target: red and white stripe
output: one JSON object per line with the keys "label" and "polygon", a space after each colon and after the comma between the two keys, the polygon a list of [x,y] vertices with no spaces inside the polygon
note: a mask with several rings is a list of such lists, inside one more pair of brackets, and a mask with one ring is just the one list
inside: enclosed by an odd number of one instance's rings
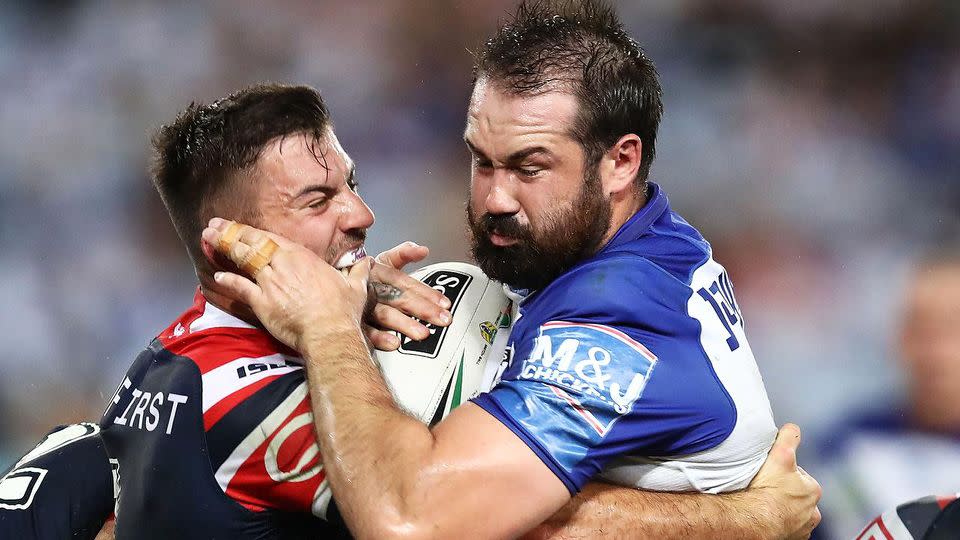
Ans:
{"label": "red and white stripe", "polygon": [[[294,512],[313,512],[323,518],[331,498],[317,443],[306,383],[301,383],[294,391],[246,436],[214,474],[217,482],[225,493],[243,506],[254,511],[276,508]],[[158,337],[168,352],[191,359],[200,371],[202,382],[202,405],[205,430],[209,430],[229,412],[275,380],[294,371],[302,370],[302,360],[263,330],[255,327],[207,302],[198,290],[193,306]],[[238,369],[255,363],[282,365],[240,377]]]}
{"label": "red and white stripe", "polygon": [[589,328],[607,334],[619,340],[653,363],[657,361],[658,357],[642,344],[638,342],[625,333],[617,329],[604,325],[589,323],[577,323],[562,321],[553,321],[545,323],[540,327],[544,329],[557,328]]}
{"label": "red and white stripe", "polygon": [[609,428],[603,425],[590,411],[584,408],[580,402],[563,390],[553,385],[548,385],[553,392],[570,404],[577,413],[586,420],[589,425],[601,436],[605,436]]}
{"label": "red and white stripe", "polygon": [[267,508],[282,508],[286,511],[307,512],[313,511],[316,515],[324,516],[330,496],[317,444],[306,384],[304,382],[292,392],[268,417],[251,431],[215,473],[216,480],[226,494],[242,505],[255,511]]}
{"label": "red and white stripe", "polygon": [[[261,388],[285,374],[302,369],[299,363],[301,359],[277,353],[259,357],[241,357],[214,368],[202,374],[203,388],[202,404],[205,428],[209,429],[230,410]],[[237,369],[252,363],[277,364],[289,364],[283,367],[273,368],[243,377],[238,376]]]}

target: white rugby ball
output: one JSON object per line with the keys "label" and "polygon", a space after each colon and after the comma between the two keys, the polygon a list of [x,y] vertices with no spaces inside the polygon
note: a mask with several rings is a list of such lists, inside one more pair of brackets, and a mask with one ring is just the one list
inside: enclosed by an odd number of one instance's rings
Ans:
{"label": "white rugby ball", "polygon": [[510,299],[506,296],[500,283],[490,280],[477,266],[456,262],[444,262],[424,267],[411,275],[441,292],[451,301],[452,324],[445,328],[426,324],[432,335],[423,340],[413,341],[401,335],[401,348],[392,352],[376,351],[376,357],[385,378],[399,404],[406,410],[430,426],[437,423],[453,409],[480,393],[488,353],[499,327],[510,319]]}

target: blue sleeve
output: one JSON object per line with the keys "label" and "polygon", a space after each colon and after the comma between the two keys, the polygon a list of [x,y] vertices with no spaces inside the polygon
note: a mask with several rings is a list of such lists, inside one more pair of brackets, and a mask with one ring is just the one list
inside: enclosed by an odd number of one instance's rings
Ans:
{"label": "blue sleeve", "polygon": [[93,424],[76,424],[59,427],[50,432],[38,446],[22,458],[0,479],[0,538],[47,539],[94,539],[112,512],[114,506],[112,473],[97,426]]}
{"label": "blue sleeve", "polygon": [[[601,265],[547,288],[529,305],[509,338],[514,357],[502,378],[490,393],[476,397],[475,402],[507,426],[530,447],[574,494],[612,459],[623,455],[662,456],[693,453],[718,445],[732,431],[736,418],[735,406],[715,374],[699,340],[699,324],[686,315],[684,307],[691,291],[657,274],[658,270],[634,266],[630,272]],[[603,271],[603,289],[583,290],[592,286],[598,271]]]}

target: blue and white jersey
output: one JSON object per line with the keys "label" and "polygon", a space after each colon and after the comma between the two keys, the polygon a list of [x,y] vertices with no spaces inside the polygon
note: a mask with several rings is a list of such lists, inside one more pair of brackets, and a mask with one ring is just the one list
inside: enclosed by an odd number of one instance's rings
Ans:
{"label": "blue and white jersey", "polygon": [[534,451],[574,494],[595,476],[617,484],[653,490],[720,492],[745,488],[764,462],[777,432],[764,386],[744,331],[744,324],[727,272],[712,259],[709,242],[670,208],[667,198],[658,186],[650,184],[648,204],[627,221],[605,247],[522,301],[506,346],[506,368],[493,389],[473,401],[506,425]]}

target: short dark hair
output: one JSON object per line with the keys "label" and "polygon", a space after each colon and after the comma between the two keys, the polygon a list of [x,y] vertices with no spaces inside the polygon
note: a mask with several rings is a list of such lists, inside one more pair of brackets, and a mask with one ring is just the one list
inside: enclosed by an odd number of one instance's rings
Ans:
{"label": "short dark hair", "polygon": [[614,10],[603,0],[531,0],[522,2],[512,16],[484,46],[476,56],[474,82],[483,76],[515,95],[533,95],[556,89],[558,83],[570,91],[578,98],[579,110],[570,135],[584,147],[588,166],[595,166],[604,153],[623,135],[634,132],[642,141],[641,163],[636,182],[639,187],[644,188],[655,153],[655,140],[663,110],[660,85],[655,67],[634,40],[628,36]]}
{"label": "short dark hair", "polygon": [[[278,137],[302,133],[319,142],[330,124],[329,112],[318,92],[310,87],[273,84],[262,84],[249,87],[209,104],[192,103],[169,124],[161,126],[152,138],[153,156],[151,176],[178,233],[198,269],[207,266],[200,247],[200,234],[215,211],[223,217],[258,225],[259,213],[242,199],[246,194],[239,187],[238,178],[255,164],[267,144]],[[235,195],[230,205],[220,203],[229,199],[224,195]],[[311,148],[322,165],[323,157]]]}

